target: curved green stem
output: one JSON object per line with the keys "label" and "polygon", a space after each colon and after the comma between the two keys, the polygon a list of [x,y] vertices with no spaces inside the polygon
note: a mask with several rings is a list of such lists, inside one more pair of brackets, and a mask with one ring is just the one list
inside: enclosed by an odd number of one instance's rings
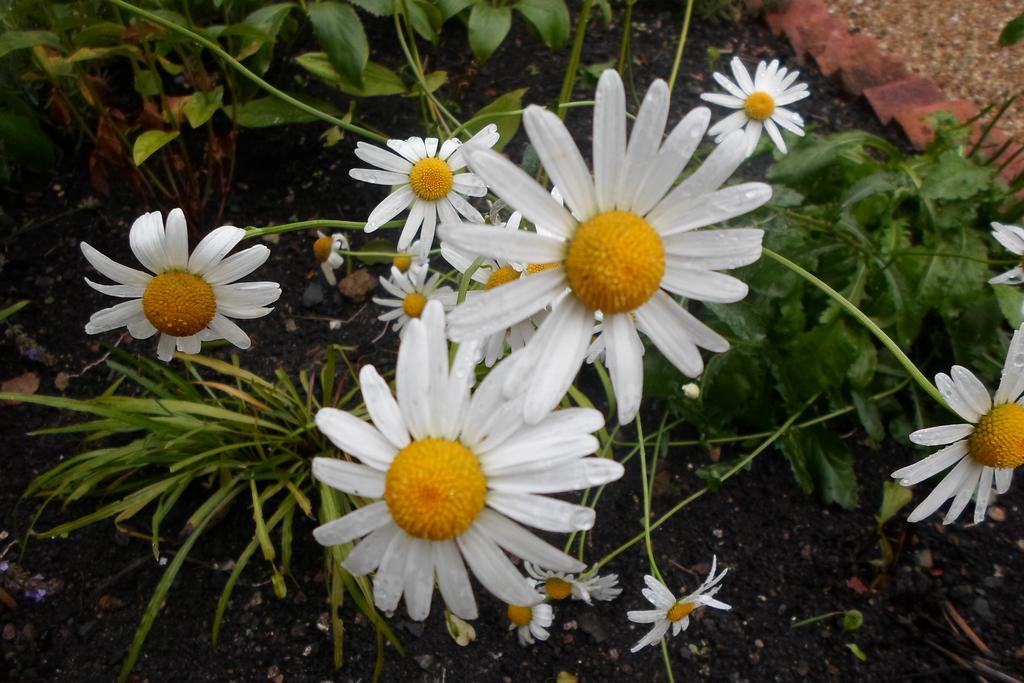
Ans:
{"label": "curved green stem", "polygon": [[160,16],[121,0],[106,0],[113,4],[177,34],[182,35],[202,45],[225,61],[244,76],[269,93],[299,109],[317,118],[361,136],[385,144],[388,138],[369,130],[342,120],[301,101],[285,93],[272,85],[250,70],[222,48],[215,42],[187,28],[174,23]]}
{"label": "curved green stem", "polygon": [[571,54],[564,78],[558,101],[559,105],[558,114],[561,119],[565,119],[565,110],[560,106],[571,99],[572,93],[580,63],[582,49],[593,4],[593,0],[583,0],[582,6],[578,21]]}
{"label": "curved green stem", "polygon": [[653,547],[650,536],[651,528],[650,520],[651,514],[651,499],[649,481],[647,470],[646,455],[641,418],[637,414],[637,433],[639,445],[639,450],[643,496],[643,516],[644,530],[643,535],[650,568],[652,573],[660,582],[665,583],[656,563],[653,552]]}
{"label": "curved green stem", "polygon": [[[314,228],[333,228],[359,230],[363,229],[366,225],[365,221],[330,220],[324,219],[315,219],[259,228],[252,226],[247,226],[243,239],[254,238],[272,234],[280,234]],[[380,228],[394,228],[404,225],[405,220],[395,220],[383,224]]]}
{"label": "curved green stem", "polygon": [[680,67],[689,29],[694,0],[687,0],[684,18],[678,45],[672,69],[668,83],[669,93],[673,91]]}
{"label": "curved green stem", "polygon": [[805,279],[830,297],[874,335],[893,355],[904,368],[913,380],[930,396],[941,405],[949,409],[948,405],[933,383],[929,381],[911,360],[887,334],[872,320],[856,306],[837,291],[808,271],[792,261],[768,248],[764,248],[763,253]]}

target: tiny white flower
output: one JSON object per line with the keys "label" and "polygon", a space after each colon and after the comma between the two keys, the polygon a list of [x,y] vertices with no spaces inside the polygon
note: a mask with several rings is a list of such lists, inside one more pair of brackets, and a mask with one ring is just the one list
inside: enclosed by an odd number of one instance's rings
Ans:
{"label": "tiny white flower", "polygon": [[549,635],[548,629],[553,622],[553,609],[548,603],[541,603],[531,606],[526,606],[507,604],[507,614],[510,621],[509,630],[516,630],[520,644],[525,646],[534,644],[535,639],[543,641],[548,639]]}
{"label": "tiny white flower", "polygon": [[343,265],[344,259],[338,250],[349,250],[349,244],[346,236],[341,233],[335,233],[329,236],[318,230],[316,239],[313,245],[314,256],[319,263],[326,280],[333,286],[337,283],[334,271]]}
{"label": "tiny white flower", "polygon": [[118,284],[103,285],[86,278],[87,285],[100,292],[130,300],[92,314],[84,330],[89,334],[96,334],[126,326],[132,337],[144,340],[160,332],[157,355],[160,360],[170,361],[176,349],[187,354],[200,353],[202,341],[225,339],[243,350],[251,347],[249,336],[229,318],[252,319],[264,316],[274,310],[265,306],[279,299],[281,287],[275,282],[235,282],[263,264],[271,253],[265,245],[256,245],[230,256],[225,257],[245,235],[245,230],[231,226],[218,227],[202,239],[190,255],[185,217],[179,208],[168,213],[166,227],[159,211],[144,214],[133,223],[129,233],[130,248],[136,257],[152,274],[134,269],[113,261],[85,242],[80,245],[84,256],[95,269]]}
{"label": "tiny white flower", "polygon": [[550,600],[561,600],[570,596],[574,599],[583,601],[592,605],[592,600],[611,601],[617,597],[623,590],[617,585],[618,579],[617,574],[597,575],[585,578],[569,573],[545,569],[527,561],[525,565],[527,572],[537,583],[538,589],[542,585],[545,593]]}
{"label": "tiny white flower", "polygon": [[691,382],[683,385],[682,389],[684,397],[690,400],[697,400],[700,396],[700,388],[698,384]]}
{"label": "tiny white flower", "polygon": [[420,246],[420,240],[416,240],[406,249],[401,251],[394,256],[392,260],[392,266],[396,267],[400,272],[404,273],[408,272],[411,268],[421,267],[428,263],[428,254]]}
{"label": "tiny white flower", "polygon": [[794,83],[800,72],[780,68],[778,60],[774,60],[770,63],[760,62],[757,66],[753,81],[739,57],[734,57],[730,64],[735,82],[722,74],[715,72],[712,77],[730,94],[703,93],[701,99],[719,105],[739,110],[712,126],[708,133],[716,137],[714,142],[721,143],[731,132],[743,128],[747,144],[747,156],[753,154],[763,128],[781,152],[786,153],[787,149],[779,126],[799,136],[804,136],[802,117],[784,107],[809,96],[806,83]]}
{"label": "tiny white flower", "polygon": [[713,557],[711,569],[705,581],[693,592],[680,599],[676,599],[674,595],[666,586],[651,575],[646,575],[644,579],[647,586],[642,592],[645,598],[656,607],[652,610],[629,611],[626,616],[631,622],[655,624],[651,630],[631,648],[631,652],[636,652],[648,645],[654,645],[661,641],[671,627],[673,636],[687,629],[690,621],[689,616],[695,609],[706,606],[729,611],[731,606],[715,599],[714,595],[719,591],[721,579],[727,574],[727,569],[716,575],[717,558]]}
{"label": "tiny white flower", "polygon": [[436,300],[441,304],[446,312],[454,305],[456,294],[452,289],[446,286],[437,287],[440,275],[436,273],[428,278],[429,268],[424,264],[410,269],[403,274],[396,266],[392,267],[391,279],[381,279],[381,286],[395,298],[387,298],[373,297],[373,303],[393,309],[377,317],[382,321],[394,321],[393,330],[401,333],[409,321],[420,317],[429,301]]}
{"label": "tiny white flower", "polygon": [[[410,246],[417,234],[421,235],[421,250],[425,253],[431,249],[438,217],[444,222],[458,222],[460,214],[472,222],[483,222],[483,217],[464,197],[483,197],[487,192],[487,187],[479,177],[469,172],[460,172],[466,165],[462,152],[462,143],[456,139],[449,139],[439,146],[439,139],[411,137],[406,140],[388,140],[387,145],[394,153],[363,142],[358,143],[355,153],[360,159],[377,167],[350,169],[350,176],[361,181],[395,187],[394,191],[372,211],[364,228],[366,232],[372,232],[408,208],[409,212],[397,245],[400,251]],[[482,148],[491,148],[499,139],[496,125],[490,124],[482,129],[466,143]]]}
{"label": "tiny white flower", "polygon": [[[991,222],[992,236],[1010,252],[1024,260],[1024,228],[1013,225]],[[1004,284],[1017,285],[1024,282],[1024,269],[1019,262],[1015,267],[988,280],[989,284]]]}
{"label": "tiny white flower", "polygon": [[342,410],[323,408],[316,415],[316,425],[346,458],[314,457],[312,475],[323,483],[370,502],[314,530],[314,537],[323,545],[345,544],[362,538],[341,564],[355,577],[375,571],[373,590],[375,605],[386,613],[394,611],[403,597],[410,618],[423,621],[429,614],[435,582],[448,609],[463,619],[475,619],[478,612],[469,574],[506,604],[534,606],[543,600],[504,552],[560,571],[579,572],[584,565],[527,530],[521,523],[548,532],[566,533],[593,528],[594,510],[546,495],[598,486],[622,477],[623,465],[609,458],[590,457],[600,445],[593,433],[605,423],[602,414],[590,408],[566,408],[554,411],[534,426],[525,426],[519,397],[507,398],[503,391],[504,380],[517,366],[502,362],[471,392],[480,345],[472,341],[460,345],[450,364],[443,307],[432,300],[420,318],[410,320],[399,347],[395,385],[397,399],[372,365],[362,367],[359,384],[372,424]]}
{"label": "tiny white flower", "polygon": [[973,373],[961,366],[953,366],[949,375],[942,373],[936,375],[936,386],[952,410],[966,420],[967,424],[945,425],[914,431],[909,438],[918,445],[945,446],[921,461],[892,473],[902,486],[911,486],[952,467],[942,480],[908,517],[908,521],[917,522],[931,515],[950,497],[954,499],[942,523],[948,524],[956,520],[976,494],[973,522],[977,524],[984,520],[994,483],[997,493],[1005,493],[1009,489],[1015,468],[1024,463],[1024,332],[1023,326],[1014,333],[1005,361],[999,385],[993,397]]}

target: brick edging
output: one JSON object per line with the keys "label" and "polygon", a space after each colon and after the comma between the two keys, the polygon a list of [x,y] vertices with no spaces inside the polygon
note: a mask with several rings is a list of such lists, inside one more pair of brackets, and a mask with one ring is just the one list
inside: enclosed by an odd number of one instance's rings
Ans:
{"label": "brick edging", "polygon": [[[764,0],[745,0],[749,9],[759,13],[774,35],[785,35],[796,53],[797,61],[803,65],[811,57],[826,77],[833,78],[849,96],[864,96],[883,125],[894,120],[916,149],[923,149],[933,140],[935,131],[925,117],[937,111],[947,111],[962,123],[979,115],[979,107],[969,100],[947,98],[932,79],[913,76],[901,58],[882,52],[875,37],[861,33],[851,33],[843,20],[832,15],[824,0],[792,0],[782,8],[764,9]],[[1008,183],[1024,174],[1024,154],[1020,143],[1004,130],[993,126],[980,148],[980,153],[1000,164],[1010,158],[1014,158],[1000,173]],[[980,121],[974,121],[970,141],[977,142],[984,126]]]}

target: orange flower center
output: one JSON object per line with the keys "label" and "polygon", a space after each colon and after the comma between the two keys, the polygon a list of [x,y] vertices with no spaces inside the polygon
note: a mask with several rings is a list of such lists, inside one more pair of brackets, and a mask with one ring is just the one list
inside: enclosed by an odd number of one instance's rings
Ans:
{"label": "orange flower center", "polygon": [[161,332],[177,337],[186,337],[194,335],[206,328],[213,321],[217,308],[216,298],[212,287],[199,276],[184,271],[168,271],[155,276],[148,284],[142,298],[143,311],[149,322]]}

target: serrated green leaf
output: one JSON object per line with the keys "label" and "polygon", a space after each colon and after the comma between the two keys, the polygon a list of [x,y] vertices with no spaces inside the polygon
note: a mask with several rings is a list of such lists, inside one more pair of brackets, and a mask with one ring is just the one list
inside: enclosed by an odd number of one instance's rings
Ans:
{"label": "serrated green leaf", "polygon": [[[466,132],[473,135],[490,123],[496,124],[500,138],[493,148],[497,151],[501,151],[513,138],[520,127],[522,116],[522,99],[528,88],[521,88],[503,94],[478,111],[474,115],[466,125]],[[507,112],[516,112],[510,116]]]}
{"label": "serrated green leaf", "polygon": [[328,56],[329,60],[336,71],[358,86],[363,86],[363,73],[369,57],[369,47],[362,23],[355,11],[350,5],[327,1],[310,5],[308,12],[317,40]]}
{"label": "serrated green leaf", "polygon": [[502,43],[507,35],[511,26],[511,10],[507,7],[496,7],[483,3],[477,3],[472,8],[468,24],[469,38],[470,45],[475,57],[481,61],[486,61]]}
{"label": "serrated green leaf", "polygon": [[153,154],[177,138],[180,133],[176,131],[148,130],[137,137],[133,145],[133,159],[136,166],[140,166]]}
{"label": "serrated green leaf", "polygon": [[[223,110],[230,116],[234,115],[236,124],[241,127],[256,128],[297,123],[305,123],[319,120],[317,117],[274,96],[269,96],[262,98],[250,100],[233,106],[224,105]],[[336,115],[340,113],[338,109],[331,104],[303,95],[295,94],[294,97],[331,115]]]}
{"label": "serrated green leaf", "polygon": [[570,19],[569,12],[564,0],[520,0],[515,5],[515,9],[532,25],[546,45],[553,50],[563,47],[567,41],[569,33]]}
{"label": "serrated green leaf", "polygon": [[1024,322],[1024,293],[1019,286],[1003,285],[992,285],[992,289],[1000,310],[1012,329],[1018,329]]}
{"label": "serrated green leaf", "polygon": [[360,97],[368,97],[394,95],[406,92],[406,85],[397,73],[384,66],[372,61],[368,62],[363,74],[363,85],[361,86],[349,80],[335,70],[324,52],[309,52],[299,56],[296,60],[301,66],[323,80],[337,87],[348,94]]}
{"label": "serrated green leaf", "polygon": [[951,149],[942,153],[936,161],[921,173],[921,184],[920,195],[927,199],[958,200],[968,199],[991,186],[996,172],[992,166],[980,166],[972,160],[966,158],[957,150]]}
{"label": "serrated green leaf", "polygon": [[868,135],[859,131],[852,131],[845,133],[836,134],[825,138],[812,134],[796,145],[787,156],[774,163],[767,171],[766,176],[769,180],[790,183],[797,180],[810,177],[832,164],[844,153],[863,145]]}
{"label": "serrated green leaf", "polygon": [[224,90],[223,86],[217,86],[214,90],[207,92],[196,92],[189,96],[182,109],[190,125],[194,128],[198,128],[205,124],[222,105],[223,94]]}

